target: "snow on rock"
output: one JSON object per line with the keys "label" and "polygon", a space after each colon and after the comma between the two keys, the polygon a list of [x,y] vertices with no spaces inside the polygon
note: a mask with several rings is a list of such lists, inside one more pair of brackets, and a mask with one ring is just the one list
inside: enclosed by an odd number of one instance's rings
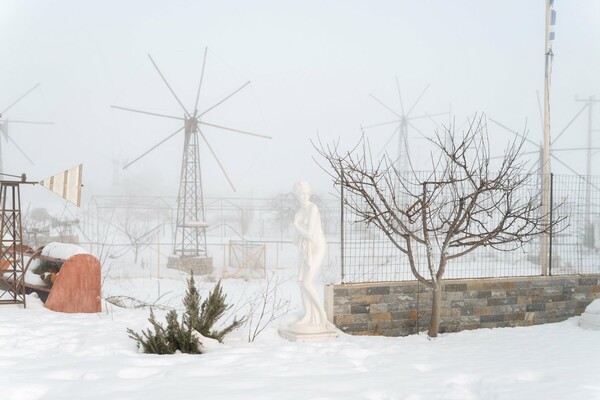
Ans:
{"label": "snow on rock", "polygon": [[594,314],[600,314],[600,299],[596,299],[598,300],[595,300],[586,307],[585,312],[585,313]]}
{"label": "snow on rock", "polygon": [[42,251],[41,255],[44,256],[66,260],[70,257],[76,254],[89,254],[86,250],[81,247],[74,244],[54,242],[52,242],[45,245]]}
{"label": "snow on rock", "polygon": [[600,330],[600,299],[595,300],[586,307],[585,311],[580,318],[579,323],[582,328],[594,330]]}

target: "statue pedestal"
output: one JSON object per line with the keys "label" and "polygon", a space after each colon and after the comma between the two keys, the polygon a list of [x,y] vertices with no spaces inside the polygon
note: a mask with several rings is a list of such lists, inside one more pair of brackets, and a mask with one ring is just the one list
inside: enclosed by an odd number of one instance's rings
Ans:
{"label": "statue pedestal", "polygon": [[279,328],[278,332],[280,336],[291,341],[303,342],[312,341],[316,341],[326,339],[330,339],[338,337],[338,332],[332,328],[313,325],[301,325],[291,324],[291,325]]}

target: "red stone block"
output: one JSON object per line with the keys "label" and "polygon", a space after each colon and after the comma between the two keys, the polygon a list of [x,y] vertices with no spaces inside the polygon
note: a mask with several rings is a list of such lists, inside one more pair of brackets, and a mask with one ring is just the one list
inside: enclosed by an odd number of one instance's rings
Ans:
{"label": "red stone block", "polygon": [[70,257],[62,266],[46,302],[45,307],[53,311],[69,313],[93,313],[101,311],[101,267],[97,258],[89,254],[77,254]]}

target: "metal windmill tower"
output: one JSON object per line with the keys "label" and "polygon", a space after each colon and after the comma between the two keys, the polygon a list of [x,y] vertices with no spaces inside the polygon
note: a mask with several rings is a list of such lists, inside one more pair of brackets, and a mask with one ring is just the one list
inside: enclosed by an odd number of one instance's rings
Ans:
{"label": "metal windmill tower", "polygon": [[23,238],[20,185],[40,185],[79,207],[81,202],[82,164],[75,167],[40,181],[28,181],[26,174],[17,175],[2,173],[0,176],[0,304],[22,304],[26,308],[26,289],[25,274],[27,269],[23,255]]}
{"label": "metal windmill tower", "polygon": [[126,165],[124,169],[128,167],[155,149],[171,138],[183,131],[184,135],[183,151],[178,199],[177,217],[173,252],[176,257],[182,258],[207,258],[206,233],[207,225],[205,221],[203,191],[199,150],[201,143],[200,138],[212,155],[232,188],[235,192],[235,188],[219,159],[210,145],[203,131],[204,127],[209,127],[227,131],[270,139],[271,137],[264,135],[227,127],[209,122],[203,118],[211,111],[224,103],[248,85],[249,81],[216,103],[201,111],[198,108],[202,87],[206,63],[207,49],[205,49],[202,68],[194,105],[191,110],[185,107],[168,82],[150,55],[148,56],[152,64],[171,93],[183,111],[183,117],[155,113],[112,105],[113,108],[160,117],[178,120],[182,123],[181,127]]}
{"label": "metal windmill tower", "polygon": [[[40,83],[38,83],[22,95],[15,100],[9,105],[0,111],[0,132],[6,143],[11,142],[20,153],[33,165],[33,162],[12,138],[9,134],[9,125],[16,123],[17,124],[51,125],[54,123],[50,122],[42,122],[19,120],[15,120],[6,118],[6,113],[34,90],[40,86]],[[0,174],[4,173],[4,165],[2,140],[0,140]]]}
{"label": "metal windmill tower", "polygon": [[426,137],[413,123],[414,120],[427,118],[435,122],[432,117],[448,114],[447,112],[432,114],[426,114],[418,116],[412,116],[413,111],[427,90],[429,85],[425,87],[411,107],[405,111],[397,76],[396,78],[396,86],[400,108],[399,110],[387,105],[372,94],[369,94],[374,100],[393,114],[396,118],[390,121],[369,125],[362,127],[365,129],[389,125],[396,126],[393,132],[384,145],[384,150],[388,146],[392,139],[397,135],[397,167],[398,171],[404,172],[408,170],[409,145],[408,142],[408,128],[409,126],[423,136]]}

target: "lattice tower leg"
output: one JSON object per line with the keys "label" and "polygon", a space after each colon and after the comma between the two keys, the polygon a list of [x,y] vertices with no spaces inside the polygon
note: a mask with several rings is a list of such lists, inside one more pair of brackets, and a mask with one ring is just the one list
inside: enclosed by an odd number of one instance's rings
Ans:
{"label": "lattice tower leg", "polygon": [[1,273],[0,286],[0,304],[22,304],[26,308],[26,298],[24,269],[22,245],[21,207],[20,196],[20,188],[18,182],[2,182],[0,185],[0,200],[2,207],[0,213],[1,226],[0,229],[0,269]]}

